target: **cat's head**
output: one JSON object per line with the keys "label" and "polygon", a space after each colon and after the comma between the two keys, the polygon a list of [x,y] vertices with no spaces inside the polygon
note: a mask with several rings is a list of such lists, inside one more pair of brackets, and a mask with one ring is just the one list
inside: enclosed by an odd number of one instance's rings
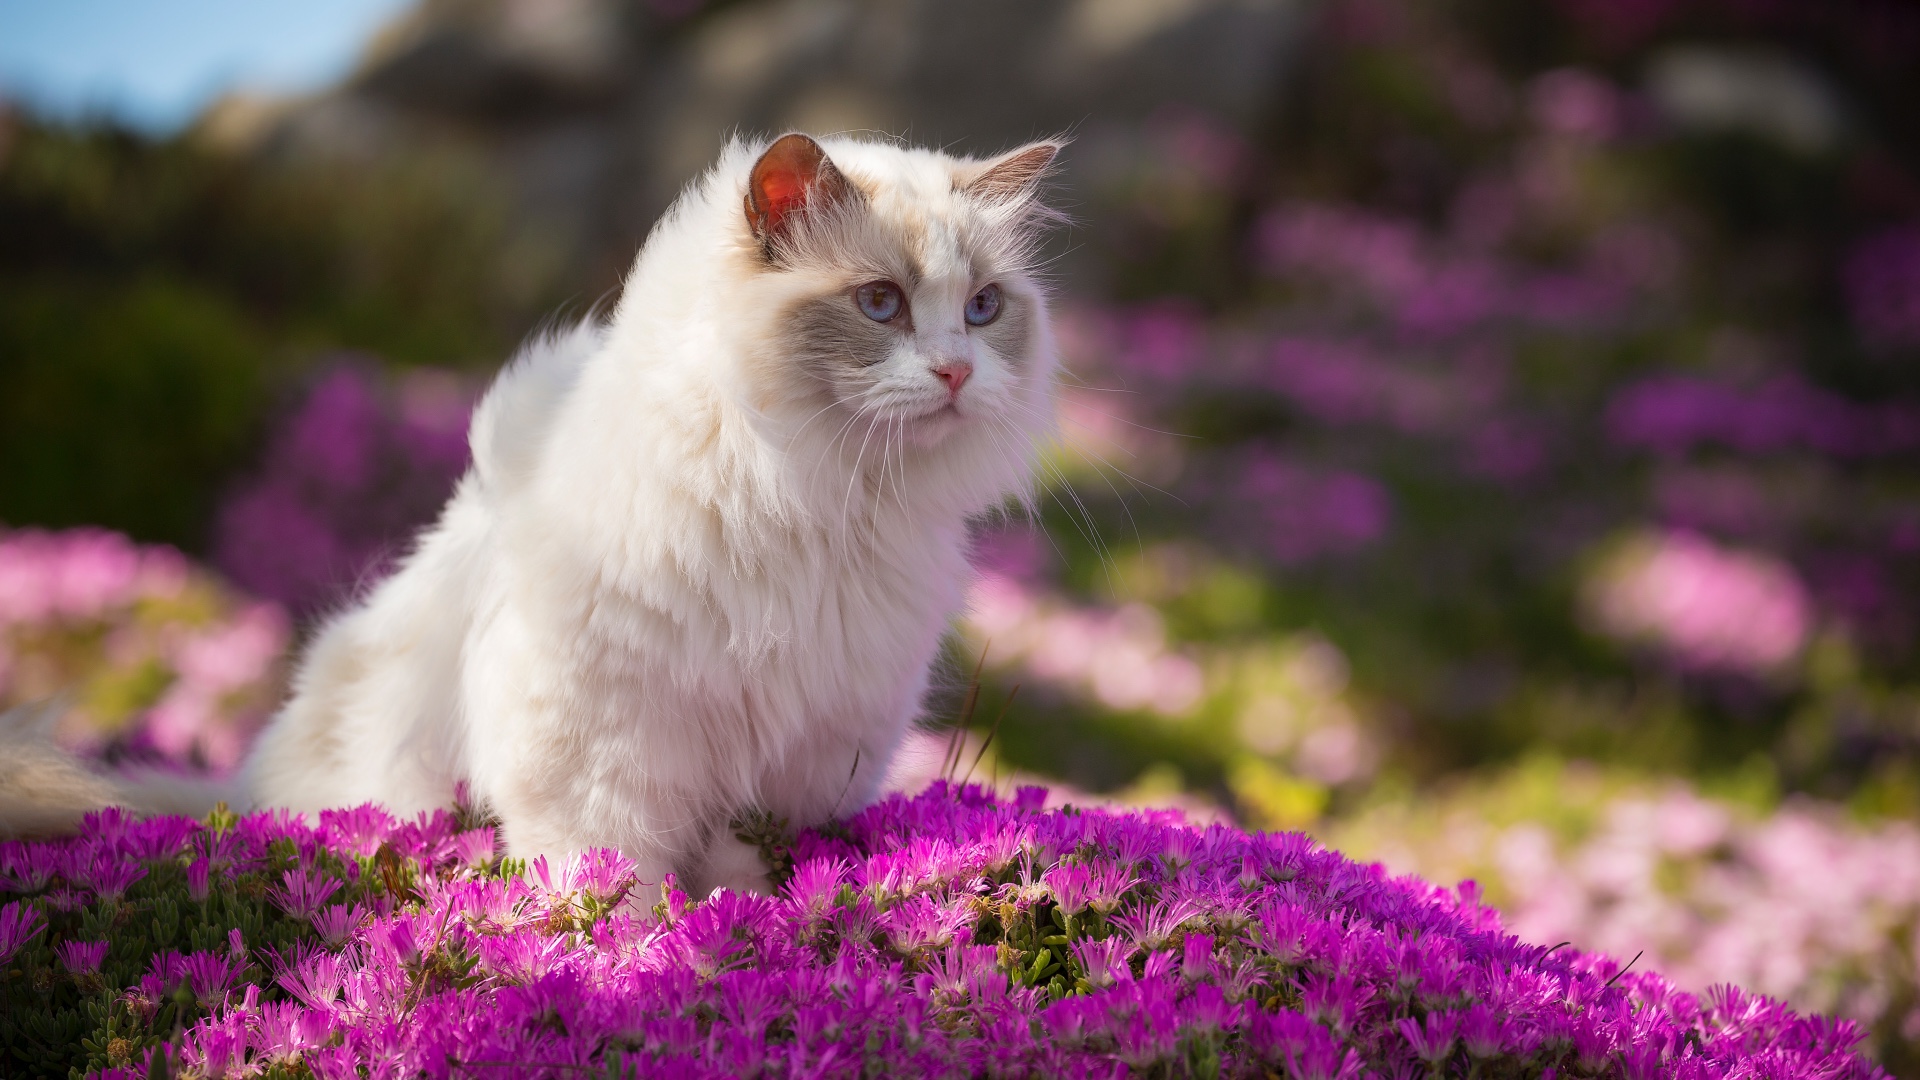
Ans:
{"label": "cat's head", "polygon": [[1062,144],[1050,139],[983,161],[875,142],[788,134],[759,151],[738,181],[738,264],[753,281],[759,325],[750,378],[763,400],[801,408],[810,429],[827,436],[882,439],[954,456],[987,453],[990,446],[1028,453],[1035,438],[1051,431],[1055,353],[1045,290],[1035,271],[1040,238],[1058,217],[1039,200],[1039,187]]}

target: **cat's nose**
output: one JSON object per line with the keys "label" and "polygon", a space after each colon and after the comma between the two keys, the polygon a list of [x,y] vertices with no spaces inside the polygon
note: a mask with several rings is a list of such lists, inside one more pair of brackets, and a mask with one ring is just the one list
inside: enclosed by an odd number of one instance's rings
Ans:
{"label": "cat's nose", "polygon": [[947,361],[934,367],[933,372],[948,388],[950,396],[956,397],[974,370],[973,364],[963,360]]}

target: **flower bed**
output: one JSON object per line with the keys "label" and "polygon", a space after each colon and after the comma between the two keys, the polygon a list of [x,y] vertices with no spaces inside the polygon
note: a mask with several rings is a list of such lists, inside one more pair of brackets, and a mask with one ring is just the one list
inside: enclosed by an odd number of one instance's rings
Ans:
{"label": "flower bed", "polygon": [[1284,1075],[1291,1077],[1869,1077],[1883,1074],[1853,1051],[1857,1029],[1722,986],[1698,998],[1603,956],[1525,944],[1506,934],[1469,884],[1453,892],[1356,864],[1297,835],[1192,827],[1169,813],[1043,810],[1043,791],[1024,788],[1009,801],[939,782],[919,797],[893,796],[838,827],[785,840],[759,829],[783,881],[778,895],[689,898],[672,884],[638,883],[619,854],[591,851],[557,866],[496,858],[494,830],[457,811],[401,822],[374,807],[324,813],[316,826],[283,814],[132,821],[114,812],[93,817],[77,840],[0,845],[0,1050],[13,1070],[135,1077],[163,1056],[176,1074],[294,1076]]}
{"label": "flower bed", "polygon": [[1851,1018],[1863,1027],[1874,1055],[1899,1075],[1913,1075],[1920,1062],[1920,962],[1913,947],[1920,930],[1920,829],[1907,819],[1860,820],[1836,806],[1796,796],[1777,806],[1746,804],[1704,794],[1678,781],[1538,760],[1405,800],[1388,799],[1325,828],[1323,839],[1403,872],[1444,880],[1472,876],[1514,931],[1534,941],[1561,941],[1626,957],[1637,953],[1681,988],[1696,991],[1726,981],[1773,996],[1801,1009]]}

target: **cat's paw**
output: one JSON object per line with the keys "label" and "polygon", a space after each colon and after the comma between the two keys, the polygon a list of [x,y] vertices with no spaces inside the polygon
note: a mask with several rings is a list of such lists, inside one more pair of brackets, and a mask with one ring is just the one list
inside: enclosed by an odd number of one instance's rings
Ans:
{"label": "cat's paw", "polygon": [[774,896],[774,882],[763,873],[755,878],[738,878],[729,882],[721,882],[707,891],[707,899],[718,896],[724,892],[750,892],[759,896]]}
{"label": "cat's paw", "polygon": [[757,847],[732,836],[717,840],[709,851],[701,878],[701,884],[706,887],[705,895],[709,896],[724,889],[769,896],[774,890],[768,868]]}

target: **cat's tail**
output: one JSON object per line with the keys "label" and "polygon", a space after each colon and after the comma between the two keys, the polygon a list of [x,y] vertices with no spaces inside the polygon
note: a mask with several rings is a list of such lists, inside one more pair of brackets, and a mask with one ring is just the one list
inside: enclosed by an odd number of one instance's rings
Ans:
{"label": "cat's tail", "polygon": [[49,733],[65,708],[57,703],[20,706],[0,714],[0,838],[64,835],[76,831],[85,815],[109,806],[121,806],[143,814],[182,814],[200,818],[222,801],[241,804],[245,791],[238,781],[194,778],[155,771],[112,773],[97,770],[54,743]]}

